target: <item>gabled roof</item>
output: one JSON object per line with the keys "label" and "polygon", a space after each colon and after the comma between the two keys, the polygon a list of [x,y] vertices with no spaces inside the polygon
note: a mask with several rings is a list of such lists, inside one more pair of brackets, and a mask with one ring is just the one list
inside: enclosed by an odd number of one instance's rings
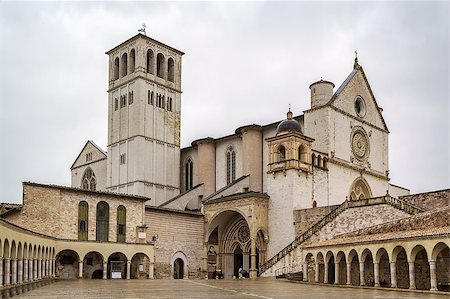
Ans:
{"label": "gabled roof", "polygon": [[374,94],[368,81],[362,66],[358,64],[357,60],[355,58],[355,63],[354,68],[347,78],[344,81],[339,87],[328,102],[324,105],[321,107],[328,106],[333,106],[333,104],[337,98],[347,86],[349,83],[355,76],[358,72],[360,72],[366,84],[370,94],[373,99],[374,102],[377,109],[377,111],[382,122],[385,130],[389,132],[385,121],[382,114],[381,113]]}
{"label": "gabled roof", "polygon": [[125,41],[118,45],[113,48],[105,53],[106,54],[108,55],[115,50],[130,42],[135,39],[142,38],[143,38],[154,43],[158,44],[171,50],[178,53],[180,55],[184,55],[185,53],[172,47],[165,44],[149,37],[140,33],[139,33]]}
{"label": "gabled roof", "polygon": [[91,140],[88,140],[84,146],[83,147],[79,154],[74,161],[70,168],[71,170],[73,169],[75,164],[80,157],[82,153],[88,145],[89,144],[90,144],[96,148],[104,157],[105,158],[107,157],[107,153]]}

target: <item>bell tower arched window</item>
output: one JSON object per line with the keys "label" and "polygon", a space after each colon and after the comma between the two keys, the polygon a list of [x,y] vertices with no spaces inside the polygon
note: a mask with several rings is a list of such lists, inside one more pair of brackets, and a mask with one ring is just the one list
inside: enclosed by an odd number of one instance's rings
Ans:
{"label": "bell tower arched window", "polygon": [[302,159],[304,155],[304,147],[301,145],[299,145],[298,150],[298,160],[301,161],[302,161]]}
{"label": "bell tower arched window", "polygon": [[113,72],[113,79],[115,80],[119,79],[119,59],[117,56],[114,61]]}
{"label": "bell tower arched window", "polygon": [[123,77],[127,75],[128,62],[127,59],[128,61],[127,53],[123,53],[121,61],[122,59],[121,72],[121,77]]}
{"label": "bell tower arched window", "polygon": [[185,189],[186,191],[192,189],[193,185],[193,163],[191,159],[189,158],[186,163],[185,166]]}
{"label": "bell tower arched window", "polygon": [[164,55],[160,53],[158,53],[157,56],[157,76],[161,78],[164,78],[164,69],[165,71],[164,64]]}
{"label": "bell tower arched window", "polygon": [[106,202],[102,201],[97,204],[96,213],[96,240],[99,241],[108,241],[109,221],[109,206]]}
{"label": "bell tower arched window", "polygon": [[171,58],[169,58],[168,61],[168,80],[172,82],[174,82],[174,60]]}
{"label": "bell tower arched window", "polygon": [[227,151],[226,156],[226,162],[227,180],[227,184],[229,184],[233,182],[235,180],[236,176],[236,153],[232,146],[230,146]]}
{"label": "bell tower arched window", "polygon": [[126,240],[126,209],[123,205],[119,205],[117,209],[117,242],[125,242]]}
{"label": "bell tower arched window", "polygon": [[88,204],[86,201],[82,201],[79,203],[78,210],[78,240],[88,240]]}
{"label": "bell tower arched window", "polygon": [[134,72],[135,70],[135,49],[132,49],[130,52],[130,61],[129,72],[130,74]]}
{"label": "bell tower arched window", "polygon": [[82,189],[94,191],[96,190],[96,178],[94,173],[90,167],[88,167],[85,171],[82,178],[81,187]]}
{"label": "bell tower arched window", "polygon": [[286,151],[284,146],[282,144],[280,147],[279,145],[278,152],[278,162],[281,162],[285,160],[286,158]]}
{"label": "bell tower arched window", "polygon": [[147,62],[146,64],[147,72],[153,74],[153,69],[154,61],[153,63],[154,56],[153,51],[150,49],[148,49],[147,52]]}

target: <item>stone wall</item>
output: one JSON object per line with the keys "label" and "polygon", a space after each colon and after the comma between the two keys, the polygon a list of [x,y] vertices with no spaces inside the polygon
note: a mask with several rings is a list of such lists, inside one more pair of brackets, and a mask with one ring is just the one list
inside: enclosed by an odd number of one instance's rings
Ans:
{"label": "stone wall", "polygon": [[450,206],[450,189],[445,189],[447,190],[442,190],[438,191],[422,193],[409,195],[405,196],[401,196],[400,199],[407,201],[417,206],[426,210],[432,210],[436,209]]}
{"label": "stone wall", "polygon": [[294,210],[294,216],[295,236],[297,237],[303,233],[313,225],[319,221],[337,207],[337,205],[329,206],[298,210]]}
{"label": "stone wall", "polygon": [[381,224],[374,226],[358,230],[358,231],[347,233],[338,237],[352,237],[365,235],[372,234],[378,234],[401,231],[414,230],[419,230],[433,228],[444,227],[449,225],[450,213],[450,207],[436,211],[426,212],[410,217],[399,219],[399,220]]}
{"label": "stone wall", "polygon": [[173,278],[173,259],[175,254],[185,256],[187,263],[187,267],[188,273],[184,273],[185,278],[200,278],[202,269],[202,257],[206,255],[203,242],[204,217],[201,214],[146,207],[145,222],[148,225],[147,236],[148,241],[151,241],[153,236],[157,236],[157,240],[155,244],[155,264],[154,272],[155,278]]}

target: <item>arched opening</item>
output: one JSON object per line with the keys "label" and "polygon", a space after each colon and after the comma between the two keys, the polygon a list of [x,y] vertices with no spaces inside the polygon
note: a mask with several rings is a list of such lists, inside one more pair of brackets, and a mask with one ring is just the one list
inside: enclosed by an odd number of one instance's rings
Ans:
{"label": "arched opening", "polygon": [[385,248],[381,248],[377,251],[376,256],[376,262],[378,262],[379,272],[379,281],[380,287],[389,287],[391,286],[390,277],[391,279],[389,257],[387,252]]}
{"label": "arched opening", "polygon": [[329,169],[326,167],[328,167],[327,163],[328,165],[328,160],[325,156],[323,159],[323,168],[325,169]]}
{"label": "arched opening", "polygon": [[61,250],[56,256],[56,277],[62,279],[75,279],[78,277],[79,255],[75,251],[71,250]]}
{"label": "arched opening", "polygon": [[173,278],[176,279],[183,279],[184,277],[184,261],[180,258],[176,258],[173,265]]}
{"label": "arched opening", "polygon": [[326,282],[325,281],[325,260],[322,252],[319,252],[317,255],[316,261],[318,270],[318,274],[316,274],[316,278],[319,278],[315,281],[322,283]]}
{"label": "arched opening", "polygon": [[119,57],[116,57],[114,61],[113,72],[113,79],[115,80],[119,79]]}
{"label": "arched opening", "polygon": [[231,146],[227,149],[226,158],[227,184],[229,184],[236,180],[236,153],[233,147]]}
{"label": "arched opening", "polygon": [[120,77],[123,77],[127,75],[128,63],[128,58],[127,53],[123,53],[121,60],[122,61],[121,68],[121,72]]}
{"label": "arched opening", "polygon": [[123,205],[119,205],[117,209],[117,242],[122,242],[122,243],[126,242],[126,209]]}
{"label": "arched opening", "polygon": [[311,162],[312,166],[316,166],[317,165],[316,156],[313,152],[311,159]]}
{"label": "arched opening", "polygon": [[96,179],[95,174],[91,168],[89,167],[87,167],[82,176],[81,188],[87,190],[96,191]]}
{"label": "arched opening", "polygon": [[303,162],[306,160],[305,157],[306,159],[305,155],[305,151],[304,146],[300,145],[299,144],[298,151],[298,160]]}
{"label": "arched opening", "polygon": [[369,249],[365,249],[362,254],[361,259],[361,260],[364,264],[364,285],[369,286],[374,286],[374,272],[373,259],[371,251]]}
{"label": "arched opening", "polygon": [[411,260],[414,261],[414,277],[409,278],[415,280],[415,285],[416,289],[421,290],[429,290],[431,286],[430,283],[430,270],[427,253],[424,247],[420,245],[414,247],[411,254]]}
{"label": "arched opening", "polygon": [[108,241],[109,221],[109,206],[106,202],[102,201],[97,204],[96,215],[96,240],[99,241]]}
{"label": "arched opening", "polygon": [[130,52],[130,63],[129,72],[130,74],[134,72],[135,72],[135,49],[132,49]]}
{"label": "arched opening", "polygon": [[317,270],[315,266],[315,261],[314,257],[312,253],[308,253],[305,258],[305,262],[302,269],[303,275],[303,279],[304,281],[313,282],[314,280],[315,274]]}
{"label": "arched opening", "polygon": [[239,277],[239,274],[240,272],[243,268],[243,252],[241,247],[239,246],[241,245],[237,245],[233,253],[234,263],[234,269],[233,273],[235,278]]}
{"label": "arched opening", "polygon": [[345,284],[347,279],[346,274],[346,265],[345,254],[341,251],[340,250],[336,256],[336,260],[337,264],[335,266],[339,267],[338,272],[338,277],[336,277],[337,284]]}
{"label": "arched opening", "polygon": [[317,160],[317,166],[321,168],[323,167],[322,160],[322,159],[321,155],[318,155]]}
{"label": "arched opening", "polygon": [[406,252],[404,248],[400,246],[396,246],[398,247],[394,248],[392,260],[396,262],[396,273],[397,287],[400,288],[409,288],[410,285],[409,268]]}
{"label": "arched opening", "polygon": [[350,193],[349,196],[350,200],[356,200],[368,198],[372,197],[372,193],[370,188],[367,182],[363,177],[358,177],[360,178],[355,179],[350,189]]}
{"label": "arched opening", "polygon": [[186,191],[192,189],[193,185],[193,163],[191,159],[192,158],[188,158],[185,164],[185,189]]}
{"label": "arched opening", "polygon": [[78,240],[88,240],[88,203],[85,201],[81,201],[78,206]]}
{"label": "arched opening", "polygon": [[326,261],[328,266],[327,281],[330,284],[334,284],[335,280],[335,261],[334,256],[332,252],[328,252],[327,255],[327,261]]}
{"label": "arched opening", "polygon": [[127,257],[122,253],[118,252],[111,254],[108,259],[107,268],[107,278],[110,279],[125,279],[127,274],[127,269],[126,265],[127,261]]}
{"label": "arched opening", "polygon": [[450,252],[449,248],[446,244],[441,242],[435,245],[433,249],[432,254],[431,261],[435,261],[436,281],[435,288],[440,291],[445,291],[450,292]]}
{"label": "arched opening", "polygon": [[169,58],[168,61],[168,80],[172,82],[174,82],[174,60],[171,58]]}
{"label": "arched opening", "polygon": [[164,78],[164,69],[165,71],[164,64],[164,55],[160,53],[158,53],[157,56],[157,76],[161,78]]}
{"label": "arched opening", "polygon": [[102,255],[98,252],[93,251],[86,254],[83,260],[83,278],[86,278],[101,279],[103,275],[103,265],[104,259]]}
{"label": "arched opening", "polygon": [[132,258],[130,272],[131,270],[130,277],[132,279],[148,279],[149,277],[149,266],[150,262],[149,258],[146,254],[142,253],[136,253]]}
{"label": "arched opening", "polygon": [[286,158],[286,150],[284,146],[282,145],[281,144],[278,148],[278,152],[277,150],[278,156],[278,160],[276,161],[280,162],[284,161]]}
{"label": "arched opening", "polygon": [[147,52],[147,56],[146,63],[147,73],[155,74],[154,73],[154,55],[152,50],[150,49],[148,49]]}
{"label": "arched opening", "polygon": [[360,285],[360,277],[359,262],[359,258],[355,250],[351,250],[349,254],[348,261],[349,264],[350,262],[350,284],[352,285],[356,285],[356,286]]}

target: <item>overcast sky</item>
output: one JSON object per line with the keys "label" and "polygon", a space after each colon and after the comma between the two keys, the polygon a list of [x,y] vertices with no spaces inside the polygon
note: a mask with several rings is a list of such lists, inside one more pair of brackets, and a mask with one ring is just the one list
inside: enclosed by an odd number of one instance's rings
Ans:
{"label": "overcast sky", "polygon": [[22,180],[70,186],[70,167],[87,140],[92,140],[106,150],[107,126],[107,83],[108,59],[105,52],[136,34],[142,23],[147,23],[147,35],[184,52],[182,82],[182,146],[188,146],[192,140],[208,136],[219,137],[233,133],[237,127],[250,123],[265,124],[283,119],[290,103],[295,116],[310,107],[309,85],[321,78],[334,82],[337,88],[352,70],[354,51],[358,51],[359,62],[363,66],[389,129],[391,183],[410,188],[413,193],[449,188],[449,2],[379,2],[373,3],[351,2],[238,2],[226,3],[216,2],[170,3],[156,2],[34,3],[0,2],[0,202],[22,202]]}

